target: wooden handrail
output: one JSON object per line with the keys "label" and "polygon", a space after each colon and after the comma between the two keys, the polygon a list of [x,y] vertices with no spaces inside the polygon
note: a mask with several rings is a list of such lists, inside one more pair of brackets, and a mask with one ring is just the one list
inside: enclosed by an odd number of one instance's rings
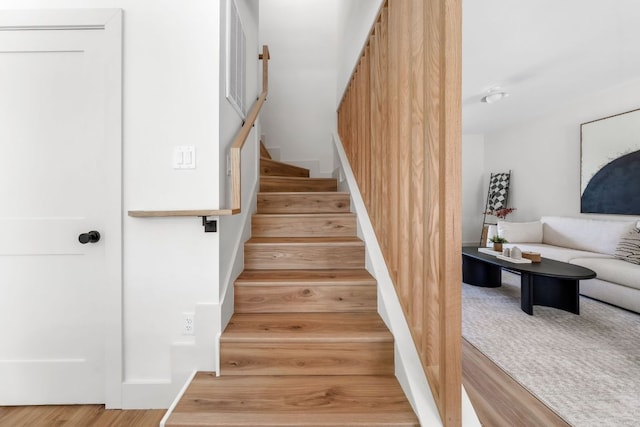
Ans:
{"label": "wooden handrail", "polygon": [[128,211],[128,215],[132,217],[164,217],[187,216],[223,216],[239,214],[241,210],[242,195],[241,192],[241,151],[260,113],[262,106],[266,100],[268,92],[268,62],[270,58],[269,50],[267,45],[262,45],[262,54],[259,54],[259,59],[263,61],[263,84],[262,91],[250,111],[242,127],[236,135],[230,149],[230,158],[232,197],[232,207],[227,209],[172,210],[132,210]]}
{"label": "wooden handrail", "polygon": [[263,62],[263,86],[262,91],[252,108],[243,126],[235,137],[230,150],[232,189],[232,214],[241,213],[241,151],[266,99],[268,92],[268,61],[270,57],[268,46],[263,45],[263,50],[259,57]]}

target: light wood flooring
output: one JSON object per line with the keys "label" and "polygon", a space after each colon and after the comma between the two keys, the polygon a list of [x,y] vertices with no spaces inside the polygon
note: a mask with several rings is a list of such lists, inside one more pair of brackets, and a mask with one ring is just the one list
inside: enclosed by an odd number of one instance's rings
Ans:
{"label": "light wood flooring", "polygon": [[567,423],[491,361],[467,341],[463,338],[462,347],[462,359],[463,383],[480,421],[484,427],[570,427]]}
{"label": "light wood flooring", "polygon": [[[469,343],[463,339],[463,382],[481,422],[485,427],[552,426],[566,427],[570,426],[500,369]],[[75,405],[67,406],[0,407],[0,427],[50,427],[54,426],[59,427],[157,427],[164,414],[165,410],[106,410],[100,405]]]}
{"label": "light wood flooring", "polygon": [[162,410],[105,410],[103,405],[60,405],[58,406],[34,406],[0,407],[0,427],[157,427],[166,411]]}

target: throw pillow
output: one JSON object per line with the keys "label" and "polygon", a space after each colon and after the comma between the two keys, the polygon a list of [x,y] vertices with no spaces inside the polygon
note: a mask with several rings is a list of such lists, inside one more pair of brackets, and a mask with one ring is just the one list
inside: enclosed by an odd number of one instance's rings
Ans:
{"label": "throw pillow", "polygon": [[511,222],[499,221],[497,225],[498,229],[498,234],[506,239],[510,243],[541,243],[543,239],[543,228],[542,223],[538,221],[534,222]]}
{"label": "throw pillow", "polygon": [[640,229],[635,228],[621,238],[614,255],[615,257],[634,264],[640,264]]}

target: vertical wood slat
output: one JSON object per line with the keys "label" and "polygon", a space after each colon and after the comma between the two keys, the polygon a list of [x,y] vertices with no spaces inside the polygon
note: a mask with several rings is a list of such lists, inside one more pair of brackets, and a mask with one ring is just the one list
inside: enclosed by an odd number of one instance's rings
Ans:
{"label": "vertical wood slat", "polygon": [[411,61],[407,60],[411,54],[411,31],[410,27],[411,7],[411,0],[398,0],[391,3],[392,7],[398,7],[400,25],[399,56],[405,59],[399,62],[398,84],[399,88],[398,113],[399,126],[398,131],[399,156],[398,187],[399,203],[398,207],[399,213],[399,226],[398,241],[399,251],[398,284],[401,302],[407,315],[411,314],[410,263],[410,224],[409,219],[411,214],[410,207],[411,194],[410,189],[411,182],[410,177],[411,141],[411,98],[412,94],[410,82],[411,70]]}
{"label": "vertical wood slat", "polygon": [[357,101],[358,114],[356,118],[358,133],[358,153],[356,161],[358,168],[358,178],[362,185],[362,191],[363,197],[367,197],[369,189],[366,182],[364,181],[366,165],[366,158],[362,155],[366,149],[366,128],[368,125],[361,112],[366,108],[366,101],[368,93],[367,73],[363,66],[358,71],[359,79],[358,83],[359,91],[359,98]]}
{"label": "vertical wood slat", "polygon": [[445,426],[461,426],[461,316],[460,297],[461,267],[460,197],[461,189],[460,153],[461,139],[460,77],[461,49],[461,0],[392,0],[383,6],[338,111],[339,131],[373,224]]}
{"label": "vertical wood slat", "polygon": [[[356,157],[354,160],[354,165],[357,171],[356,175],[361,182],[364,175],[364,165],[365,159],[361,154],[364,149],[364,134],[363,129],[365,125],[365,120],[362,120],[360,113],[355,118],[355,123],[357,131],[356,139],[357,153]],[[358,68],[357,73],[357,82],[356,80],[357,96],[356,103],[358,112],[364,108],[364,94],[368,89],[364,83],[364,71]],[[368,189],[363,186],[362,190],[363,198],[367,193]]]}
{"label": "vertical wood slat", "polygon": [[[388,56],[388,6],[386,3],[381,11],[379,21],[380,28],[379,53],[379,65],[380,81],[377,89],[380,93],[380,113],[382,120],[378,123],[380,138],[379,156],[378,160],[380,164],[379,171],[380,180],[379,195],[379,214],[382,232],[380,234],[380,239],[385,252],[388,253],[390,245],[389,241],[392,236],[390,235],[389,212],[389,149],[390,143],[389,136],[390,134],[389,127],[388,72],[389,67]],[[389,267],[389,257],[387,257],[387,264]]]}
{"label": "vertical wood slat", "polygon": [[378,67],[378,53],[379,23],[376,23],[369,42],[369,55],[370,97],[370,118],[369,122],[370,128],[370,146],[371,153],[370,160],[372,177],[370,182],[371,186],[370,201],[371,207],[369,212],[376,235],[379,235],[378,206],[380,202],[377,192],[380,187],[378,170],[379,162],[379,143],[380,135],[377,128],[379,120],[383,119],[379,116],[378,99],[380,94],[377,90],[379,80]]}
{"label": "vertical wood slat", "polygon": [[[441,179],[439,166],[440,156],[439,144],[440,140],[440,68],[441,58],[439,54],[440,43],[438,13],[440,4],[433,1],[427,1],[422,14],[426,24],[424,65],[425,79],[428,83],[425,89],[425,159],[427,163],[425,180],[426,190],[425,195],[426,199],[425,226],[427,231],[425,241],[425,310],[423,314],[423,321],[431,340],[422,344],[421,354],[428,368],[428,375],[432,382],[432,389],[437,390],[437,397],[442,407],[443,401],[442,397],[446,394],[440,385],[442,379],[439,368],[441,363],[439,350],[442,343],[442,337],[439,330],[444,327],[439,320],[440,311],[445,309],[439,305],[440,294],[439,281],[441,252],[442,248],[439,242],[440,223],[439,210],[441,196],[439,192],[439,184]],[[429,248],[439,248],[439,251],[429,250]]]}
{"label": "vertical wood slat", "polygon": [[399,179],[398,165],[399,151],[399,85],[398,79],[399,73],[399,65],[401,61],[400,50],[400,36],[401,16],[398,12],[397,2],[392,2],[388,7],[388,83],[387,87],[388,95],[388,103],[389,131],[387,149],[388,147],[388,157],[387,161],[389,166],[388,181],[389,179],[387,200],[389,201],[388,208],[388,216],[389,253],[389,271],[395,284],[398,280],[398,253],[399,247],[398,243],[399,221],[399,192],[397,191]]}
{"label": "vertical wood slat", "polygon": [[424,285],[423,281],[425,276],[423,259],[424,255],[424,205],[425,189],[425,170],[424,147],[425,143],[424,122],[424,106],[425,102],[424,91],[425,84],[424,65],[424,34],[425,28],[422,15],[424,4],[423,0],[412,0],[411,29],[411,91],[412,95],[411,116],[411,165],[410,186],[411,201],[410,205],[411,213],[410,223],[411,249],[410,259],[411,271],[410,275],[412,302],[412,323],[416,345],[420,350],[431,337],[423,336]]}
{"label": "vertical wood slat", "polygon": [[427,231],[425,241],[425,279],[427,286],[425,287],[426,309],[423,315],[423,322],[429,329],[428,333],[432,338],[429,342],[425,342],[421,351],[428,365],[432,370],[430,374],[436,384],[439,380],[439,355],[438,350],[441,344],[439,330],[440,326],[439,319],[439,262],[441,255],[440,251],[429,250],[429,248],[440,248],[439,241],[439,215],[440,195],[439,191],[440,177],[439,161],[440,122],[439,118],[440,110],[440,72],[441,58],[439,54],[440,42],[438,15],[440,8],[439,2],[427,1],[422,12],[423,18],[427,24],[426,29],[424,63],[425,80],[429,83],[425,89],[425,121],[424,126],[425,138],[425,160],[428,164],[425,171],[426,187],[425,193],[427,210],[425,214],[425,226]]}
{"label": "vertical wood slat", "polygon": [[461,50],[462,42],[461,15],[463,10],[459,0],[449,0],[439,4],[440,40],[440,51],[441,65],[440,86],[442,102],[440,106],[440,143],[439,168],[442,176],[447,178],[440,181],[439,192],[441,196],[439,206],[441,234],[439,243],[441,248],[440,255],[439,307],[440,341],[439,355],[441,361],[439,375],[447,381],[447,387],[443,388],[440,398],[440,409],[446,425],[461,425],[461,395],[450,386],[453,382],[461,382],[462,374],[461,369],[461,287],[450,284],[462,282],[461,260],[460,249],[462,245],[461,215],[462,207],[462,172],[461,168],[462,148],[462,107],[461,102],[462,58]]}
{"label": "vertical wood slat", "polygon": [[[371,137],[371,130],[368,120],[371,114],[371,93],[369,89],[371,85],[370,62],[370,46],[367,46],[361,62],[364,79],[363,83],[364,87],[364,98],[365,106],[361,113],[360,118],[364,131],[365,144],[364,145],[364,152],[360,154],[364,159],[365,162],[364,175],[361,182],[367,190],[367,195],[370,196],[370,193],[372,185],[372,160]],[[367,197],[366,202],[367,208],[370,212],[372,208],[371,199],[372,197]]]}

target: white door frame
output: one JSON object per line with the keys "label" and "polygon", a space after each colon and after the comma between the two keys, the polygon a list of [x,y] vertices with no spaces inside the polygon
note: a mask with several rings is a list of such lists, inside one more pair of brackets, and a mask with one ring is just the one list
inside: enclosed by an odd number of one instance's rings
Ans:
{"label": "white door frame", "polygon": [[105,71],[105,139],[106,143],[105,161],[109,166],[107,170],[107,190],[103,196],[110,201],[106,214],[106,224],[111,231],[110,236],[118,243],[106,245],[107,287],[104,303],[105,307],[105,362],[106,408],[122,408],[123,361],[122,330],[123,326],[122,311],[122,17],[123,13],[121,9],[54,9],[44,10],[34,9],[32,10],[0,10],[0,31],[69,30],[95,30],[104,32]]}

